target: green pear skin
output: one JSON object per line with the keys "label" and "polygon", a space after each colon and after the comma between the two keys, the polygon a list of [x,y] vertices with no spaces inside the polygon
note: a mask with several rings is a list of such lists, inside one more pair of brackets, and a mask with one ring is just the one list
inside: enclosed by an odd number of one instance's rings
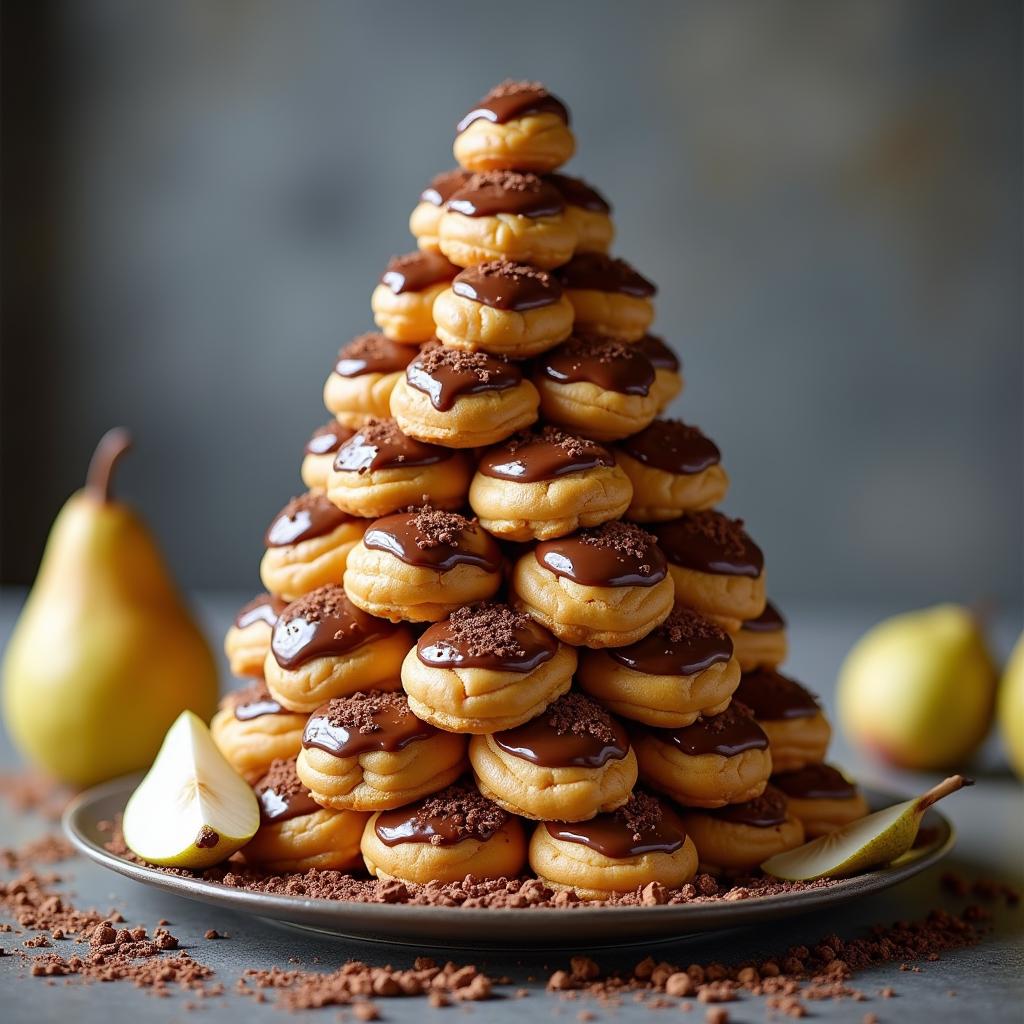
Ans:
{"label": "green pear skin", "polygon": [[1020,779],[1024,781],[1024,633],[1022,633],[1013,650],[1004,672],[998,695],[998,720],[1001,734],[1013,769]]}

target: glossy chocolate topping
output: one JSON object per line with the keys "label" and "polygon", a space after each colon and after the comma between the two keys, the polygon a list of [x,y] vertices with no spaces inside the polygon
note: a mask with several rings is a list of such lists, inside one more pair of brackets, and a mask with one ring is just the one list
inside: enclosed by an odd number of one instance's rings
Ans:
{"label": "glossy chocolate topping", "polygon": [[418,719],[409,708],[407,698],[403,692],[372,691],[368,693],[358,692],[347,697],[336,698],[316,709],[308,719],[302,738],[303,748],[316,748],[338,758],[353,758],[372,751],[397,752],[414,742],[430,738],[439,732],[435,727]]}
{"label": "glossy chocolate topping", "polygon": [[545,481],[578,472],[614,465],[614,458],[608,449],[592,441],[565,432],[553,426],[546,426],[538,430],[520,432],[487,451],[481,457],[476,470],[484,476],[527,483]]}
{"label": "glossy chocolate topping", "polygon": [[674,351],[659,337],[651,334],[645,334],[641,339],[633,344],[648,357],[655,369],[678,373],[681,367],[681,361]]}
{"label": "glossy chocolate topping", "polygon": [[436,175],[425,189],[420,193],[420,200],[436,206],[442,206],[472,176],[472,172],[457,168]]}
{"label": "glossy chocolate topping", "polygon": [[504,604],[487,603],[455,610],[448,619],[430,626],[418,640],[417,655],[422,664],[438,668],[473,668],[528,673],[553,657],[558,647],[557,640],[529,616],[518,612]]}
{"label": "glossy chocolate topping", "polygon": [[666,577],[667,571],[666,561],[651,535],[637,526],[623,522],[610,522],[599,527],[582,530],[568,536],[541,542],[533,550],[538,562],[556,575],[584,585],[601,587],[654,586]]}
{"label": "glossy chocolate topping", "polygon": [[531,114],[553,113],[569,124],[569,113],[565,105],[538,82],[506,80],[495,87],[464,115],[457,125],[456,131],[459,135],[474,122],[481,119],[500,124]]}
{"label": "glossy chocolate topping", "polygon": [[647,357],[634,346],[603,338],[575,336],[565,343],[539,357],[538,364],[541,374],[560,384],[584,382],[591,383],[605,390],[630,395],[647,396],[655,379],[655,369]]}
{"label": "glossy chocolate topping", "polygon": [[564,211],[565,204],[559,190],[536,175],[511,171],[487,171],[475,174],[446,202],[446,209],[468,217],[486,217],[504,214],[533,218],[557,216]]}
{"label": "glossy chocolate topping", "polygon": [[768,601],[762,614],[755,619],[743,621],[741,628],[744,632],[769,633],[783,631],[786,626],[785,619],[774,605]]}
{"label": "glossy chocolate topping", "polygon": [[234,716],[238,721],[249,721],[263,716],[289,713],[270,694],[263,680],[258,680],[245,687],[228,695],[225,702],[227,706],[232,708]]}
{"label": "glossy chocolate topping", "polygon": [[751,749],[763,750],[768,748],[769,742],[765,733],[757,724],[748,709],[734,700],[724,713],[713,716],[702,716],[689,726],[676,729],[646,728],[647,732],[659,741],[675,747],[688,756],[698,756],[714,754],[726,757],[732,757]]}
{"label": "glossy chocolate topping", "polygon": [[764,569],[763,553],[743,529],[743,520],[730,518],[715,510],[688,512],[678,519],[655,527],[654,532],[663,551],[671,563],[693,570],[712,574],[742,576],[756,579]]}
{"label": "glossy chocolate topping", "polygon": [[320,588],[293,602],[284,609],[274,628],[271,645],[275,660],[284,669],[292,669],[316,658],[344,655],[368,642],[394,633],[397,627],[390,623],[367,614],[351,603],[340,585],[331,584]]}
{"label": "glossy chocolate topping", "polygon": [[494,836],[508,821],[509,815],[496,804],[479,793],[474,786],[463,784],[456,784],[415,804],[381,813],[375,822],[375,834],[380,841],[391,848],[404,843],[428,843],[435,846],[450,846],[466,840],[485,842]]}
{"label": "glossy chocolate topping", "polygon": [[717,446],[697,428],[676,420],[654,420],[646,429],[625,439],[621,444],[621,450],[641,463],[666,472],[679,475],[690,475],[699,473],[720,462],[720,452]]}
{"label": "glossy chocolate topping", "polygon": [[566,204],[584,209],[590,212],[607,214],[611,213],[611,206],[602,194],[581,179],[561,174],[547,174],[544,179],[554,186],[562,196]]}
{"label": "glossy chocolate topping", "polygon": [[610,648],[606,652],[611,658],[635,671],[651,675],[678,676],[692,676],[704,671],[714,665],[727,662],[733,654],[733,642],[727,633],[714,623],[688,608],[676,608],[662,624],[640,641],[624,647]]}
{"label": "glossy chocolate topping", "polygon": [[554,277],[546,271],[505,260],[494,260],[465,269],[453,280],[452,289],[456,295],[496,309],[517,312],[522,312],[555,304],[561,299],[563,293],[560,285]]}
{"label": "glossy chocolate topping", "polygon": [[469,352],[437,345],[428,345],[406,368],[406,380],[411,387],[427,395],[436,410],[448,411],[460,397],[492,391],[503,391],[517,386],[524,378],[518,366],[504,359],[482,352]]}
{"label": "glossy chocolate topping", "polygon": [[771,669],[758,669],[744,674],[734,697],[749,707],[758,720],[779,720],[812,717],[820,713],[820,708],[814,696],[796,681]]}
{"label": "glossy chocolate topping", "polygon": [[656,286],[640,274],[627,262],[601,253],[577,253],[569,262],[558,269],[556,274],[564,288],[572,290],[590,290],[606,292],[616,292],[638,298],[652,298],[657,292]]}
{"label": "glossy chocolate topping", "polygon": [[452,280],[459,272],[459,268],[439,253],[418,251],[391,258],[380,280],[396,295],[408,292],[420,292],[433,285]]}
{"label": "glossy chocolate topping", "polygon": [[472,565],[490,572],[497,572],[501,566],[501,553],[495,541],[475,522],[456,513],[424,508],[393,514],[376,520],[364,534],[363,543],[368,549],[388,552],[409,565],[446,572],[458,565]]}
{"label": "glossy chocolate topping", "polygon": [[270,825],[321,811],[322,807],[314,801],[310,793],[296,774],[295,758],[274,760],[265,776],[256,783],[254,787],[260,806],[261,824]]}
{"label": "glossy chocolate topping", "polygon": [[758,828],[766,828],[781,825],[787,819],[787,803],[785,795],[773,786],[769,784],[760,797],[744,803],[727,805],[721,808],[700,812],[709,814],[721,820]]}
{"label": "glossy chocolate topping", "polygon": [[325,535],[352,518],[333,505],[324,495],[308,492],[291,500],[281,511],[267,529],[264,539],[267,547],[281,547],[297,544],[305,540]]}
{"label": "glossy chocolate topping", "polygon": [[431,465],[445,461],[453,457],[453,450],[419,441],[402,433],[393,419],[372,419],[357,431],[340,448],[333,463],[334,470],[341,472],[355,472],[360,474],[380,470]]}
{"label": "glossy chocolate topping", "polygon": [[821,764],[807,766],[798,770],[773,775],[771,780],[773,784],[785,793],[787,797],[802,799],[821,799],[832,800],[854,799],[858,790],[836,769],[829,765]]}
{"label": "glossy chocolate topping", "polygon": [[336,452],[343,442],[354,434],[354,429],[342,425],[335,420],[331,421],[317,428],[306,443],[304,451],[308,454],[317,455],[324,455]]}
{"label": "glossy chocolate topping", "polygon": [[652,852],[671,853],[681,848],[686,838],[685,828],[677,813],[651,795],[635,790],[628,803],[615,812],[600,814],[588,821],[573,823],[546,822],[545,827],[549,835],[556,839],[586,846],[609,858],[618,859],[633,857]]}
{"label": "glossy chocolate topping", "polygon": [[264,592],[255,597],[241,608],[236,614],[234,624],[237,628],[242,629],[257,622],[262,622],[272,627],[276,622],[280,613],[286,606],[288,602]]}
{"label": "glossy chocolate topping", "polygon": [[369,332],[356,337],[339,351],[334,372],[343,377],[352,378],[371,373],[385,374],[399,372],[405,368],[417,352],[416,346],[400,344],[379,333]]}

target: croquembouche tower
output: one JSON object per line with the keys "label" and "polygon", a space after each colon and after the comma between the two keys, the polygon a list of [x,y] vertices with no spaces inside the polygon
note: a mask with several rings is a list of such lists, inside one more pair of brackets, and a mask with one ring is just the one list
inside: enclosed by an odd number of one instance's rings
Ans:
{"label": "croquembouche tower", "polygon": [[777,670],[788,649],[784,620],[766,599],[763,554],[738,521],[717,510],[730,483],[716,445],[695,426],[658,416],[684,388],[679,359],[652,333],[655,286],[626,262],[608,255],[614,236],[611,207],[597,189],[557,171],[576,151],[568,109],[539,83],[505,81],[458,122],[453,152],[460,168],[435,176],[409,218],[418,250],[390,260],[370,300],[379,333],[364,333],[342,348],[323,388],[330,420],[309,438],[300,472],[308,491],[288,503],[268,528],[260,575],[267,591],[242,608],[225,641],[232,672],[253,682],[226,697],[212,725],[217,744],[260,795],[262,823],[244,858],[272,870],[349,869],[414,883],[529,874],[586,898],[687,882],[698,870],[749,873],[768,857],[864,814],[864,798],[824,760],[831,730],[811,693]]}

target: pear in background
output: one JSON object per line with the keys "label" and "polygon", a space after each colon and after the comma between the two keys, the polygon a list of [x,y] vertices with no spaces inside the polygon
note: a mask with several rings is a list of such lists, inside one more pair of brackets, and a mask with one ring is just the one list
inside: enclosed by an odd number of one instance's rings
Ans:
{"label": "pear in background", "polygon": [[51,529],[40,570],[8,645],[3,665],[3,706],[7,728],[19,750],[45,772],[72,785],[85,786],[149,766],[167,730],[185,708],[207,719],[214,710],[218,691],[217,668],[209,646],[188,611],[146,527],[129,508],[113,499],[110,488],[113,466],[131,444],[127,431],[116,429],[103,436],[91,461],[86,487],[69,498]]}
{"label": "pear in background", "polygon": [[1015,645],[1005,669],[998,696],[998,716],[1000,729],[1012,766],[1018,777],[1024,780],[1024,632]]}
{"label": "pear in background", "polygon": [[837,694],[839,719],[850,741],[897,766],[931,771],[964,763],[984,739],[992,721],[997,673],[976,618],[967,608],[949,604],[892,617],[867,632],[852,648],[841,669]]}

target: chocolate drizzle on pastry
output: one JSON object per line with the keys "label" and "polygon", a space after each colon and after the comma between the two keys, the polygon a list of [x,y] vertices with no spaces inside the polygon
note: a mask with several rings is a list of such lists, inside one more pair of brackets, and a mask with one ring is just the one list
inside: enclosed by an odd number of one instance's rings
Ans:
{"label": "chocolate drizzle on pastry", "polygon": [[640,274],[626,261],[603,253],[577,253],[569,262],[558,269],[556,274],[564,288],[571,290],[589,290],[620,293],[637,298],[652,298],[657,292],[656,286]]}
{"label": "chocolate drizzle on pastry", "polygon": [[648,427],[621,442],[621,450],[643,464],[665,472],[680,475],[694,475],[720,463],[721,456],[719,448],[697,428],[676,419],[654,420]]}
{"label": "chocolate drizzle on pastry", "polygon": [[648,357],[655,369],[678,373],[681,367],[681,361],[674,351],[659,337],[651,334],[645,334],[641,339],[633,344]]}
{"label": "chocolate drizzle on pastry", "polygon": [[526,483],[544,481],[575,473],[614,465],[614,458],[608,449],[593,441],[563,431],[553,426],[548,425],[538,429],[520,432],[484,453],[477,466],[478,472],[488,477]]}
{"label": "chocolate drizzle on pastry", "polygon": [[492,740],[498,748],[514,756],[543,767],[570,767],[599,768],[613,760],[621,760],[627,756],[630,745],[626,730],[606,710],[580,693],[571,692],[559,698],[536,718],[520,726],[492,734]]}
{"label": "chocolate drizzle on pastry", "polygon": [[647,396],[655,379],[655,370],[648,358],[634,346],[607,338],[583,336],[575,336],[565,343],[539,357],[538,362],[541,374],[560,384],[591,383],[604,390],[630,395]]}
{"label": "chocolate drizzle on pastry", "polygon": [[700,756],[712,754],[730,758],[748,750],[765,750],[770,745],[767,736],[753,718],[749,709],[733,699],[726,711],[714,716],[701,716],[691,725],[675,729],[646,728],[647,732],[656,739],[678,749],[687,756]]}
{"label": "chocolate drizzle on pastry", "polygon": [[339,423],[333,419],[327,423],[317,428],[306,443],[304,451],[308,454],[317,455],[326,455],[337,451],[343,442],[353,435],[354,430]]}
{"label": "chocolate drizzle on pastry", "polygon": [[854,799],[857,795],[856,786],[851,783],[834,767],[825,764],[807,765],[800,769],[771,776],[772,784],[784,792],[787,797],[798,799],[813,799],[836,800]]}
{"label": "chocolate drizzle on pastry", "polygon": [[727,633],[716,624],[688,608],[676,608],[662,624],[644,638],[628,646],[608,649],[606,653],[614,660],[635,671],[650,675],[692,676],[702,672],[714,665],[728,662],[733,653],[733,642]]}
{"label": "chocolate drizzle on pastry", "polygon": [[485,603],[456,609],[448,619],[430,626],[418,640],[417,655],[422,664],[438,668],[471,668],[528,673],[553,657],[559,645],[552,635],[529,616],[518,612],[506,604]]}
{"label": "chocolate drizzle on pastry", "polygon": [[284,507],[268,528],[264,537],[266,546],[271,548],[294,545],[306,540],[325,535],[352,518],[336,507],[322,494],[308,492],[294,498]]}
{"label": "chocolate drizzle on pastry", "polygon": [[271,649],[278,664],[284,669],[293,669],[315,658],[345,655],[368,642],[394,633],[396,626],[367,614],[352,604],[341,585],[330,584],[303,596],[286,607],[275,625],[271,642]]}
{"label": "chocolate drizzle on pastry", "polygon": [[393,419],[371,419],[340,447],[333,464],[334,471],[364,473],[372,471],[433,465],[453,458],[453,450],[422,442],[403,434]]}
{"label": "chocolate drizzle on pastry", "polygon": [[487,842],[509,821],[509,814],[470,785],[457,783],[410,806],[382,812],[376,819],[375,832],[378,839],[387,846],[392,847],[407,843],[428,843],[435,846],[449,846],[468,840]]}
{"label": "chocolate drizzle on pastry", "polygon": [[541,542],[534,549],[534,555],[540,564],[556,575],[583,585],[603,587],[651,587],[663,580],[667,573],[666,561],[651,535],[636,525],[623,522],[609,522],[598,527],[581,530],[568,536]]}
{"label": "chocolate drizzle on pastry", "polygon": [[767,601],[764,610],[761,615],[754,619],[743,621],[741,628],[744,631],[758,633],[772,633],[784,630],[786,626],[785,619],[771,601]]}
{"label": "chocolate drizzle on pastry", "polygon": [[565,204],[561,194],[555,187],[534,174],[503,170],[477,172],[447,201],[445,209],[469,217],[487,217],[505,214],[534,218],[557,216],[564,211]]}
{"label": "chocolate drizzle on pastry", "polygon": [[288,602],[264,592],[255,597],[239,609],[234,620],[235,627],[243,629],[257,622],[262,622],[272,627],[276,622],[280,613],[286,606]]}
{"label": "chocolate drizzle on pastry", "polygon": [[562,287],[550,273],[530,266],[506,260],[492,260],[463,270],[453,281],[452,288],[454,294],[492,308],[515,312],[522,312],[555,304],[562,298]]}
{"label": "chocolate drizzle on pastry", "polygon": [[784,823],[787,818],[787,801],[785,796],[780,790],[769,784],[758,798],[743,803],[727,805],[723,807],[700,812],[728,822],[759,828],[775,827]]}
{"label": "chocolate drizzle on pastry", "polygon": [[570,119],[566,106],[539,82],[517,81],[508,79],[491,89],[457,124],[456,131],[459,135],[477,120],[486,120],[492,123],[502,124],[529,114],[553,113],[568,124]]}
{"label": "chocolate drizzle on pastry", "polygon": [[734,696],[750,708],[758,720],[778,720],[811,717],[820,714],[820,708],[814,696],[796,681],[771,669],[757,669],[744,674]]}
{"label": "chocolate drizzle on pastry", "polygon": [[429,738],[439,732],[435,727],[417,718],[409,708],[407,696],[401,692],[372,691],[367,693],[358,692],[346,697],[335,698],[315,710],[307,721],[302,740],[303,747],[319,749],[337,758],[351,758],[374,751],[395,752],[403,749],[411,743]]}
{"label": "chocolate drizzle on pastry", "polygon": [[296,773],[295,758],[285,759],[275,759],[271,764],[267,773],[255,784],[254,788],[260,807],[261,824],[271,825],[318,812],[323,809],[313,798]]}
{"label": "chocolate drizzle on pastry", "polygon": [[[375,521],[364,534],[363,543],[369,549],[387,552],[412,566],[446,572],[458,565],[471,565],[495,573],[502,566],[500,549],[490,536],[483,531],[476,522],[456,513],[437,510],[428,506],[387,516]],[[473,537],[480,538],[480,544],[470,544]]]}
{"label": "chocolate drizzle on pastry", "polygon": [[586,846],[609,858],[622,859],[654,852],[671,853],[681,848],[686,839],[685,827],[679,817],[666,805],[647,793],[635,790],[628,802],[615,812],[600,814],[588,821],[572,823],[546,822],[545,827],[549,835],[556,839]]}
{"label": "chocolate drizzle on pastry", "polygon": [[448,411],[460,397],[494,391],[504,391],[516,386],[524,379],[520,368],[507,360],[482,352],[469,352],[437,345],[427,345],[406,368],[406,380],[411,387],[428,396],[434,408],[440,411]]}
{"label": "chocolate drizzle on pastry", "polygon": [[431,286],[452,280],[460,269],[439,253],[417,251],[394,257],[390,260],[380,280],[386,286],[396,295],[408,292],[420,292]]}
{"label": "chocolate drizzle on pastry", "polygon": [[472,172],[456,168],[436,175],[422,192],[419,197],[421,201],[440,207],[457,191],[461,188],[472,175]]}
{"label": "chocolate drizzle on pastry", "polygon": [[606,214],[611,213],[611,206],[601,193],[581,179],[562,174],[551,173],[545,176],[545,180],[554,186],[562,196],[566,204],[584,209],[590,212]]}
{"label": "chocolate drizzle on pastry", "polygon": [[356,337],[339,351],[334,371],[338,375],[347,378],[352,378],[371,373],[385,374],[398,372],[404,369],[416,353],[415,346],[400,344],[377,332],[368,332]]}
{"label": "chocolate drizzle on pastry", "polygon": [[249,685],[228,694],[225,699],[225,706],[232,709],[235,718],[240,721],[248,721],[269,715],[288,713],[278,701],[271,696],[263,680],[256,680]]}
{"label": "chocolate drizzle on pastry", "polygon": [[746,533],[742,519],[732,519],[715,510],[687,512],[677,520],[660,524],[653,530],[664,553],[673,564],[696,571],[721,575],[743,576],[756,579],[763,572],[764,562],[762,552]]}

